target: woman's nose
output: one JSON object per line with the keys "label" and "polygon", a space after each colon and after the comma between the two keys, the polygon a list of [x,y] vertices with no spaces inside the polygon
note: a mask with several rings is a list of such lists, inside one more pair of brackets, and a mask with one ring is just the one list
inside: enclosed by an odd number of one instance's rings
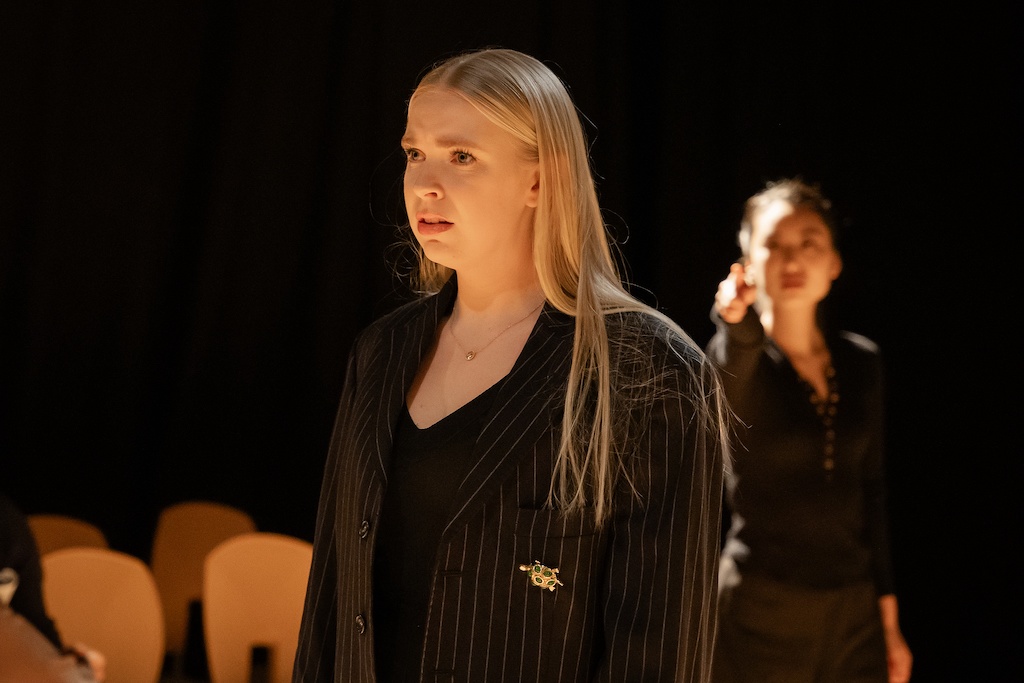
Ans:
{"label": "woman's nose", "polygon": [[791,272],[799,267],[798,254],[798,250],[791,247],[780,247],[777,251],[778,260],[781,265],[783,271],[787,272]]}
{"label": "woman's nose", "polygon": [[442,184],[438,174],[431,169],[428,164],[424,163],[407,170],[406,175],[406,183],[416,196],[421,197],[441,198],[443,194]]}

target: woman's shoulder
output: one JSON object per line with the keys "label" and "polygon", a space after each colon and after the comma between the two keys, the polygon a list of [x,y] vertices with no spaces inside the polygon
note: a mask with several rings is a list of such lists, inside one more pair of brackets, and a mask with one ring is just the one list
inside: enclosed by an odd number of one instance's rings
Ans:
{"label": "woman's shoulder", "polygon": [[840,346],[845,348],[851,352],[860,355],[875,356],[879,356],[881,352],[878,344],[870,338],[862,334],[846,330],[838,331],[836,336]]}
{"label": "woman's shoulder", "polygon": [[436,326],[443,311],[449,311],[457,291],[457,285],[454,275],[435,292],[413,292],[410,299],[398,305],[390,311],[378,317],[362,330],[359,337],[374,336],[382,334],[390,334],[396,330],[411,329],[418,325]]}
{"label": "woman's shoulder", "polygon": [[375,340],[409,329],[429,317],[428,313],[433,310],[436,303],[437,294],[430,294],[420,296],[400,304],[396,307],[373,320],[362,329],[356,337],[361,340]]}
{"label": "woman's shoulder", "polygon": [[368,328],[375,327],[384,328],[400,326],[418,318],[429,308],[438,295],[434,294],[418,295],[378,317],[368,325]]}
{"label": "woman's shoulder", "polygon": [[884,365],[879,345],[873,340],[865,335],[847,331],[840,331],[830,344],[834,367],[845,376],[847,382],[851,381],[851,376],[858,377],[865,382],[875,381],[884,374]]}
{"label": "woman's shoulder", "polygon": [[703,352],[690,336],[676,323],[663,314],[650,310],[639,309],[614,313],[607,316],[609,341],[614,346],[633,351],[641,356],[651,359],[660,359],[689,364],[696,363],[703,363],[705,358]]}

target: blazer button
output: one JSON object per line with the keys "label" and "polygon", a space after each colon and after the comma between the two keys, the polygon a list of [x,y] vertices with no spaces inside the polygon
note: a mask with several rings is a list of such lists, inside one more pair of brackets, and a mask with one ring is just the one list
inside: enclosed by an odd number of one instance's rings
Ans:
{"label": "blazer button", "polygon": [[365,617],[361,614],[357,614],[355,620],[356,627],[357,633],[361,635],[365,633],[366,627]]}
{"label": "blazer button", "polygon": [[361,539],[366,539],[369,531],[370,525],[368,520],[363,520],[359,528],[359,535]]}

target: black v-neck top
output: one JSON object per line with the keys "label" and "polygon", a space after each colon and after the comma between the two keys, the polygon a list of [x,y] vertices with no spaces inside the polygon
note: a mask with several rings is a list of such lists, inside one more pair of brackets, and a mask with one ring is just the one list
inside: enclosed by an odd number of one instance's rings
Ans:
{"label": "black v-neck top", "polygon": [[418,680],[430,579],[435,561],[435,553],[449,513],[448,508],[470,463],[473,449],[502,379],[468,403],[429,427],[421,429],[414,423],[406,405],[400,416],[394,439],[387,491],[384,498],[374,562],[373,609],[377,679],[379,683],[401,683]]}
{"label": "black v-neck top", "polygon": [[834,420],[826,424],[808,397],[808,389],[777,343],[766,334],[753,306],[742,321],[731,325],[712,312],[717,328],[706,350],[721,369],[726,396],[744,426],[738,431],[731,468],[726,475],[729,528],[722,554],[732,559],[741,571],[796,585],[826,590],[862,581],[873,581],[880,596],[895,592],[886,506],[884,380],[880,350],[873,341],[855,333],[825,330],[835,374]]}

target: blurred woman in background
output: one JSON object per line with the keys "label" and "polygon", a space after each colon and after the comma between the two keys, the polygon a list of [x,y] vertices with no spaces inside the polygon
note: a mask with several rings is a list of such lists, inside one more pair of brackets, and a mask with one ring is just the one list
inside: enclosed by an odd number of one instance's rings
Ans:
{"label": "blurred woman in background", "polygon": [[822,306],[842,268],[831,204],[819,189],[795,178],[775,181],[747,200],[739,234],[742,258],[718,286],[712,316],[718,327],[706,350],[719,367],[729,401],[742,423],[727,476],[727,507],[731,517],[720,565],[720,611],[714,670],[715,682],[786,683],[905,683],[910,677],[912,656],[900,630],[889,545],[884,458],[883,368],[877,345],[861,335],[834,330],[824,322]]}

